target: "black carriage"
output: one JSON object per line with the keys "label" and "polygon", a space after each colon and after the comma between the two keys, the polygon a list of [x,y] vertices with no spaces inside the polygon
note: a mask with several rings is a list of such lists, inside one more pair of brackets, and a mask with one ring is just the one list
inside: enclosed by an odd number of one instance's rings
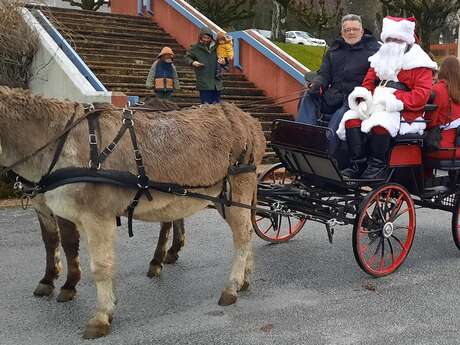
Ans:
{"label": "black carriage", "polygon": [[[396,137],[392,148],[388,155],[390,172],[386,180],[346,180],[340,173],[337,161],[328,151],[328,137],[332,135],[330,129],[320,126],[307,125],[290,121],[276,120],[273,125],[271,144],[280,161],[265,172],[259,177],[258,194],[258,207],[268,211],[259,211],[253,215],[253,227],[258,236],[265,240],[275,243],[287,241],[297,235],[307,221],[315,221],[325,224],[329,240],[332,242],[335,226],[353,224],[352,244],[355,257],[360,267],[369,274],[376,277],[388,275],[399,268],[409,253],[414,238],[416,227],[416,207],[424,207],[452,212],[452,234],[456,246],[460,249],[459,215],[460,185],[459,177],[460,163],[456,158],[457,148],[443,149],[443,159],[429,158],[423,148],[423,135],[408,135]],[[425,172],[434,169],[434,176],[428,179]]]}

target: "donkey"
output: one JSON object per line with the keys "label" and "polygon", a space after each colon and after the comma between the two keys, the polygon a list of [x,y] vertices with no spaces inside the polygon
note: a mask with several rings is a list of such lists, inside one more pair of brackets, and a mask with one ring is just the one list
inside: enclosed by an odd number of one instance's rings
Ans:
{"label": "donkey", "polygon": [[[44,201],[43,195],[37,195],[32,202],[39,221],[41,233],[45,248],[46,256],[45,274],[38,284],[34,291],[34,295],[38,297],[50,296],[54,289],[54,281],[58,278],[62,268],[59,252],[59,244],[60,242],[65,254],[67,266],[67,275],[66,280],[57,297],[57,302],[66,302],[72,300],[76,294],[76,286],[80,280],[81,276],[81,271],[79,263],[79,246],[80,236],[74,224],[62,218],[54,216],[51,211],[46,205]],[[147,276],[151,278],[155,277],[159,277],[164,263],[169,264],[175,263],[179,258],[178,253],[184,245],[185,239],[184,219],[180,219],[172,222],[162,222],[157,245],[153,258],[150,262]],[[172,227],[173,229],[173,240],[170,248],[166,250],[169,234]]]}
{"label": "donkey", "polygon": [[[260,123],[235,105],[223,103],[184,110],[153,114],[138,112],[135,117],[139,148],[143,155],[146,172],[152,181],[166,183],[174,183],[185,186],[191,191],[215,197],[221,194],[226,180],[232,185],[232,199],[236,202],[251,205],[256,203],[257,180],[255,171],[229,176],[229,168],[238,162],[246,163],[252,161],[257,165],[261,163],[266,144]],[[114,311],[113,277],[115,269],[114,243],[116,235],[116,217],[126,215],[127,206],[131,203],[135,190],[106,184],[76,183],[62,186],[44,193],[45,202],[53,214],[73,224],[80,234],[84,234],[87,241],[91,272],[95,281],[97,296],[96,312],[88,322],[84,334],[84,338],[95,338],[109,334]],[[0,148],[0,165],[9,166],[47,143],[59,133],[63,132],[65,125],[74,114],[77,119],[83,117],[84,109],[82,105],[73,102],[52,100],[33,95],[25,90],[0,87]],[[251,210],[246,208],[221,206],[218,202],[215,207],[224,213],[233,235],[234,254],[229,277],[224,286],[219,301],[219,305],[230,305],[237,301],[237,291],[248,287],[253,264],[253,256],[251,242]],[[153,201],[142,198],[134,212],[134,218],[146,221],[164,222],[187,217],[208,206],[210,201],[153,191]],[[89,158],[88,125],[84,120],[70,131],[55,169],[70,167],[87,167]],[[57,145],[53,143],[15,168],[16,173],[31,181],[38,181],[47,171]],[[114,151],[104,163],[103,169],[136,172],[130,139],[125,136]],[[98,142],[105,146],[115,137],[122,122],[120,109],[108,108],[100,112]]]}
{"label": "donkey", "polygon": [[[67,275],[66,280],[57,297],[57,302],[66,302],[72,300],[76,293],[76,286],[80,280],[81,276],[81,271],[79,263],[79,234],[74,225],[64,219],[54,216],[49,208],[45,204],[43,196],[39,195],[33,201],[33,206],[38,218],[43,242],[45,247],[46,259],[45,274],[38,284],[34,291],[34,295],[38,297],[50,296],[54,289],[54,281],[58,278],[62,268],[59,252],[59,244],[60,242],[65,254],[67,265]],[[179,258],[178,253],[184,245],[185,239],[185,233],[184,220],[180,219],[172,222],[162,222],[157,245],[153,258],[150,262],[147,277],[159,277],[164,263],[169,264],[175,263]],[[176,104],[170,101],[160,99],[155,96],[151,96],[144,99],[143,107],[147,107],[151,111],[162,111],[177,110],[180,108]],[[171,246],[167,251],[166,248],[171,228],[173,229],[173,237]]]}

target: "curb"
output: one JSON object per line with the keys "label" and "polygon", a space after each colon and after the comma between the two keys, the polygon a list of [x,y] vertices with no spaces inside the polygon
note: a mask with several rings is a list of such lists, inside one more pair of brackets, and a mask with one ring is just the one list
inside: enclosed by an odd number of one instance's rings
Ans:
{"label": "curb", "polygon": [[4,200],[0,200],[0,208],[11,208],[22,207],[21,200],[19,199],[2,199]]}

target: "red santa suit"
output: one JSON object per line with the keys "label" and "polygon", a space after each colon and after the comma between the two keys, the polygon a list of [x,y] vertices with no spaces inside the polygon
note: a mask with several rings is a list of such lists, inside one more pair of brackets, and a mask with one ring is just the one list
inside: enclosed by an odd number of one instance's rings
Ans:
{"label": "red santa suit", "polygon": [[[414,34],[415,24],[411,19],[388,17],[384,18],[381,38],[385,43],[388,38],[395,38],[406,42],[407,48],[393,72],[387,72],[393,68],[390,61],[382,67],[379,52],[369,58],[371,66],[363,82],[361,87],[357,87],[349,96],[349,102],[350,110],[345,113],[337,131],[339,138],[345,141],[346,137],[345,128],[361,127],[362,132],[369,133],[374,127],[383,128],[393,137],[399,134],[416,133],[422,134],[426,126],[423,120],[423,109],[429,98],[432,84],[432,70],[437,68],[437,64],[424,52],[420,46],[414,43]],[[404,84],[409,90],[403,90],[387,86],[387,81]]]}

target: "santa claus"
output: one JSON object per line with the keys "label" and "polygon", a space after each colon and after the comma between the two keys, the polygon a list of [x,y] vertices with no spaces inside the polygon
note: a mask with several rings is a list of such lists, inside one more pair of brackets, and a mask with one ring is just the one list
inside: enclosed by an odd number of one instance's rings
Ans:
{"label": "santa claus", "polygon": [[[339,138],[347,141],[351,163],[350,167],[342,171],[343,176],[351,178],[374,179],[385,179],[388,173],[387,155],[391,147],[392,138],[399,134],[416,133],[422,134],[426,126],[422,118],[424,106],[428,101],[432,84],[432,72],[437,66],[415,41],[415,18],[405,18],[385,17],[383,21],[381,37],[383,43],[378,52],[369,58],[370,68],[361,86],[355,88],[348,98],[350,109],[344,116],[337,131]],[[368,138],[368,152],[363,148],[367,133],[371,133]]]}

